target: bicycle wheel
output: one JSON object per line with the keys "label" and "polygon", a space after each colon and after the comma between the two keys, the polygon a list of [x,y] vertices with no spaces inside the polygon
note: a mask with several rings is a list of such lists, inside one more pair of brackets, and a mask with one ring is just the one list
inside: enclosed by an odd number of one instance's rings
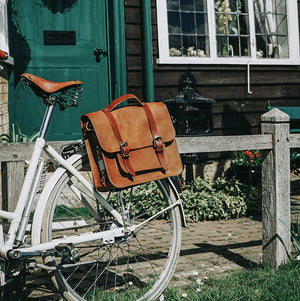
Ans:
{"label": "bicycle wheel", "polygon": [[[168,179],[164,180],[148,183],[130,189],[105,193],[105,197],[122,216],[125,225],[122,236],[103,239],[75,245],[73,244],[57,248],[56,256],[51,255],[45,258],[44,262],[49,265],[58,265],[59,269],[52,274],[51,279],[67,300],[145,300],[158,298],[168,284],[174,271],[180,250],[181,238],[181,219],[179,207],[175,204],[177,200]],[[44,212],[41,235],[41,242],[48,242],[55,238],[64,237],[90,232],[94,233],[122,227],[95,199],[71,174],[65,172],[54,184]],[[86,179],[90,179],[87,156],[83,156],[73,165],[83,172]],[[97,214],[91,214],[81,200],[86,200]],[[133,231],[129,230],[132,225],[141,225]],[[147,221],[142,225],[142,221]]]}

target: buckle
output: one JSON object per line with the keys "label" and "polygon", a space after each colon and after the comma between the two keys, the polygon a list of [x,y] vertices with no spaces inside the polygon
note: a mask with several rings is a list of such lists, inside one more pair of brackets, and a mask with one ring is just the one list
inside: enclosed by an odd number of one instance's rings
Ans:
{"label": "buckle", "polygon": [[120,150],[122,158],[129,158],[130,154],[128,148],[128,143],[125,141],[126,142],[122,142],[120,145]]}
{"label": "buckle", "polygon": [[[155,150],[162,150],[163,148],[162,137],[157,135],[156,135],[153,140],[153,146]],[[157,142],[159,141],[159,139],[161,143],[159,146]]]}

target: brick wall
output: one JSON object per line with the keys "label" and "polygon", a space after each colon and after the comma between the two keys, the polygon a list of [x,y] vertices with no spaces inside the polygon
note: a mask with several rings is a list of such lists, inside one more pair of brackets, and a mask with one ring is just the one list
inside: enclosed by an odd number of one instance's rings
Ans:
{"label": "brick wall", "polygon": [[0,73],[0,134],[7,133],[9,124],[8,109],[8,71],[5,65],[4,64],[4,68]]}

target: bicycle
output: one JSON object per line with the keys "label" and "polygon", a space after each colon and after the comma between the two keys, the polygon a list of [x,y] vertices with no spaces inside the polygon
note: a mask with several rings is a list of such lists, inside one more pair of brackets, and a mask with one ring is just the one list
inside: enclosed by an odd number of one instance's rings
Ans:
{"label": "bicycle", "polygon": [[[60,153],[44,141],[54,108],[58,105],[63,110],[77,105],[81,98],[82,83],[78,81],[59,82],[51,82],[30,74],[22,74],[22,79],[46,105],[46,109],[38,137],[36,141],[28,169],[16,208],[14,212],[0,211],[0,218],[8,220],[11,224],[5,238],[2,225],[0,225],[0,284],[4,287],[25,268],[30,269],[40,268],[48,271],[51,279],[58,291],[68,300],[119,300],[150,300],[160,296],[168,284],[174,272],[179,254],[181,241],[181,227],[185,222],[180,198],[174,185],[169,178],[121,190],[117,189],[102,194],[93,187],[87,156],[82,139],[64,148]],[[56,169],[44,188],[34,208],[33,202],[46,159],[41,156],[43,150]],[[31,210],[33,215],[31,220]]]}

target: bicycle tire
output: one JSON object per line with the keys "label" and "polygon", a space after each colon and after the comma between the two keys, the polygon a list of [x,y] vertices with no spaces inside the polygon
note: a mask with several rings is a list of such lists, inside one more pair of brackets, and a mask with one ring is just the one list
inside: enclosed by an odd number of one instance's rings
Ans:
{"label": "bicycle tire", "polygon": [[[56,287],[67,300],[119,300],[151,300],[160,296],[168,284],[174,272],[180,251],[181,239],[181,219],[179,206],[175,205],[152,220],[140,229],[133,233],[127,233],[123,236],[110,242],[96,241],[74,246],[80,257],[80,261],[67,265],[69,258],[49,256],[44,259],[45,264],[51,265],[55,264],[60,267],[57,271],[51,274],[51,278]],[[76,186],[84,197],[93,201],[94,197],[88,196],[85,191],[71,174],[66,171],[54,183],[44,210],[41,234],[41,242],[49,242],[55,237],[73,235],[76,231],[80,234],[86,232],[102,231],[119,227],[116,221],[97,203],[92,204],[97,210],[101,220],[97,221],[84,211],[84,207],[72,193],[70,185]],[[110,193],[110,199],[118,208],[127,224],[131,225],[147,218],[156,211],[176,203],[176,199],[173,188],[168,179],[132,188],[138,192],[132,194],[127,190]],[[84,154],[74,164],[76,169],[84,171],[86,178],[91,179],[87,170],[88,158]],[[60,217],[59,222],[57,212],[67,211],[73,218],[67,217],[68,221],[72,220],[73,227],[65,226]],[[123,193],[122,201],[113,195]],[[58,231],[54,226],[58,223],[63,226]],[[153,190],[154,184],[161,191]],[[130,195],[131,200],[126,199],[126,195]],[[154,202],[153,197],[159,198]],[[150,207],[144,209],[140,206]]]}

